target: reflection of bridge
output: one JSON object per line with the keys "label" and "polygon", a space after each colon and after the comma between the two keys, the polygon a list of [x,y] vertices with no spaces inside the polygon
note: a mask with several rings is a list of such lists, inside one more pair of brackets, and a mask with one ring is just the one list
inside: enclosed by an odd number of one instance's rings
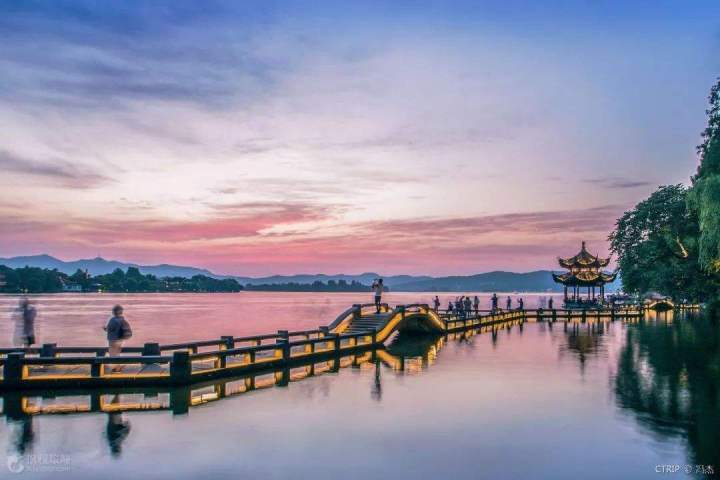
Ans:
{"label": "reflection of bridge", "polygon": [[377,313],[373,305],[356,305],[347,310],[328,326],[306,331],[281,331],[271,334],[243,337],[224,336],[217,340],[162,345],[147,342],[143,347],[125,347],[121,356],[107,357],[107,347],[60,347],[54,344],[46,344],[38,348],[0,349],[3,376],[0,389],[9,391],[42,388],[68,388],[174,386],[194,384],[271,369],[290,368],[366,352],[384,344],[395,332],[447,334],[513,322],[538,321],[586,322],[593,319],[616,319],[643,316],[642,311],[626,309],[584,310],[549,310],[475,311],[462,314],[435,311],[422,303],[391,308],[384,304]]}
{"label": "reflection of bridge", "polygon": [[72,388],[56,390],[45,389],[7,391],[0,393],[2,400],[2,412],[9,420],[21,420],[30,416],[93,413],[113,414],[140,411],[168,411],[174,414],[185,414],[193,407],[254,391],[275,387],[284,387],[292,383],[330,373],[336,373],[345,368],[377,368],[382,365],[399,374],[420,372],[433,364],[439,352],[449,340],[464,339],[487,332],[492,333],[494,340],[500,328],[509,329],[522,324],[522,320],[506,321],[501,325],[489,325],[445,335],[411,336],[402,335],[395,338],[388,346],[380,345],[363,352],[335,357],[319,362],[308,359],[303,363],[290,367],[271,368],[230,378],[224,378],[187,385],[80,388]]}

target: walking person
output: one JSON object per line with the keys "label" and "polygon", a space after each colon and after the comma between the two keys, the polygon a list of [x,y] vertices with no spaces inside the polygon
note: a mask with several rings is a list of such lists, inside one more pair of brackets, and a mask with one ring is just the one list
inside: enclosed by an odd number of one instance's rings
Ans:
{"label": "walking person", "polygon": [[[129,324],[123,315],[123,307],[120,305],[115,305],[112,310],[113,315],[108,322],[103,328],[107,333],[108,349],[108,355],[111,357],[119,356],[122,350],[122,346],[123,342],[132,337],[132,331]],[[121,370],[121,367],[116,366],[110,371],[116,372]]]}
{"label": "walking person", "polygon": [[506,308],[509,312],[511,309],[512,301],[510,296],[508,296],[506,302]]}
{"label": "walking person", "polygon": [[18,312],[16,320],[14,342],[15,345],[27,348],[36,343],[35,332],[35,320],[38,313],[28,298],[23,297],[20,301],[18,308]]}
{"label": "walking person", "polygon": [[379,278],[374,281],[371,288],[374,290],[374,301],[378,315],[381,311],[381,300],[384,286],[383,285],[383,279]]}

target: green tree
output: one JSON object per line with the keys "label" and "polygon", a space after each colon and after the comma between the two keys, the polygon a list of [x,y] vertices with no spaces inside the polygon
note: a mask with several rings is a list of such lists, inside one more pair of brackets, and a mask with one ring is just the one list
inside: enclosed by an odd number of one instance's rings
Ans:
{"label": "green tree", "polygon": [[671,296],[678,300],[702,300],[706,298],[711,279],[700,267],[698,260],[698,219],[695,211],[689,209],[687,203],[688,189],[681,185],[662,186],[647,199],[639,203],[617,220],[615,229],[610,236],[611,250],[615,253],[624,289],[629,292],[640,293],[655,291]]}
{"label": "green tree", "polygon": [[720,78],[712,88],[709,97],[710,106],[706,112],[708,116],[708,124],[702,135],[703,141],[698,147],[698,153],[700,157],[700,163],[697,173],[693,178],[693,186],[688,197],[688,204],[690,209],[696,212],[699,222],[699,244],[698,248],[699,262],[705,270],[716,273],[720,272]]}

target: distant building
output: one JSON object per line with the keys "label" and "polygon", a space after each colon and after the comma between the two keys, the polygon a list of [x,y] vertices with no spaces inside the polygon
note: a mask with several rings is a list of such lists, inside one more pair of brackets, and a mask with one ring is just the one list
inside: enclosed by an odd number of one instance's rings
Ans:
{"label": "distant building", "polygon": [[67,292],[82,292],[82,287],[80,284],[71,282],[64,282],[63,284],[62,291]]}
{"label": "distant building", "polygon": [[[573,304],[604,303],[605,284],[613,282],[618,274],[605,272],[601,269],[609,264],[610,258],[600,258],[587,252],[586,244],[583,240],[581,251],[573,257],[566,258],[558,257],[559,266],[569,271],[561,274],[552,273],[554,281],[564,285],[564,297],[566,305],[573,306]],[[582,288],[586,288],[586,299],[582,298]],[[600,296],[596,297],[596,287]],[[570,287],[570,296],[568,291]]]}

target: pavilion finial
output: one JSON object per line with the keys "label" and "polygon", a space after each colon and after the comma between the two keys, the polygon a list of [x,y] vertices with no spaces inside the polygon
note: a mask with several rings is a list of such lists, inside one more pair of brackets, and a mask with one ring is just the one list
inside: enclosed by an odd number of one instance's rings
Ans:
{"label": "pavilion finial", "polygon": [[586,243],[583,239],[582,244],[582,250],[585,250],[586,248]]}

